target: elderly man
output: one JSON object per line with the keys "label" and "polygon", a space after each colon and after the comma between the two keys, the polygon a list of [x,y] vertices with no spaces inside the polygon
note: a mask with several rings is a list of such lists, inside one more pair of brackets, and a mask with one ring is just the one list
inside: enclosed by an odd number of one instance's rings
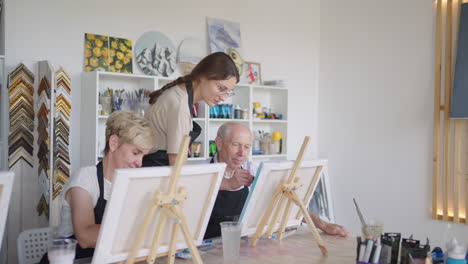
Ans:
{"label": "elderly man", "polygon": [[[219,223],[225,221],[231,221],[240,215],[249,192],[249,188],[258,167],[247,159],[251,151],[252,136],[251,131],[241,123],[237,122],[229,122],[222,125],[219,129],[215,140],[217,145],[218,153],[211,159],[211,163],[220,162],[225,162],[227,166],[209,222],[207,230],[205,234],[205,238],[211,238],[221,235]],[[349,232],[342,226],[325,222],[310,211],[308,211],[316,227],[328,234],[346,237]]]}

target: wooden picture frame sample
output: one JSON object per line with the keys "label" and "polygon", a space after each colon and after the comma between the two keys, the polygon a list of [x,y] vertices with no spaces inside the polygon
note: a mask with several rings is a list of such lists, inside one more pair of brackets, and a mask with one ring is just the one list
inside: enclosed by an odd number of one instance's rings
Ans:
{"label": "wooden picture frame sample", "polygon": [[7,219],[10,200],[13,186],[14,174],[13,172],[0,172],[0,248],[1,248]]}
{"label": "wooden picture frame sample", "polygon": [[[294,164],[293,160],[285,162],[264,162],[257,173],[256,179],[255,188],[252,187],[241,215],[241,220],[243,225],[242,230],[242,236],[249,236],[255,233],[263,215],[273,196],[275,191],[281,183],[284,178],[286,181]],[[309,204],[316,187],[322,169],[327,166],[327,160],[322,159],[316,160],[307,160],[302,162],[297,172],[297,176],[303,185],[296,192],[299,198],[301,198],[306,206]],[[303,217],[298,206],[293,205],[290,211],[286,227],[297,226],[301,224]],[[279,220],[273,230],[278,230],[280,226]],[[269,222],[265,227],[264,231],[268,230]],[[315,180],[314,186],[309,185]]]}
{"label": "wooden picture frame sample", "polygon": [[[167,192],[170,176],[172,172],[172,167],[147,167],[149,168],[126,169],[116,170],[111,196],[107,203],[92,263],[96,264],[121,262],[127,259],[143,222],[151,201],[157,191]],[[187,193],[187,199],[183,205],[183,213],[186,217],[189,230],[193,238],[195,245],[201,245],[225,169],[225,163],[218,164],[188,165],[182,167],[177,188],[184,187]],[[149,255],[160,211],[159,209],[150,225],[141,247],[136,256],[138,258],[145,257]],[[168,221],[167,225],[163,232],[160,245],[156,254],[163,254],[169,251],[170,236],[172,231],[171,225],[172,221]],[[180,232],[177,237],[176,249],[188,248]]]}

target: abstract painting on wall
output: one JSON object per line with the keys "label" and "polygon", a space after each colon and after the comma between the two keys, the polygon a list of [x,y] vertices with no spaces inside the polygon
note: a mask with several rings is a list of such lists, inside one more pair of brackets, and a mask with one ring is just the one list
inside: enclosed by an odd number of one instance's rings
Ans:
{"label": "abstract painting on wall", "polygon": [[211,53],[218,52],[225,52],[232,57],[240,74],[242,72],[243,63],[241,49],[241,44],[240,23],[228,21],[227,20],[212,18],[207,18],[208,36],[209,36],[210,48]]}
{"label": "abstract painting on wall", "polygon": [[240,24],[236,22],[227,21],[222,19],[211,18],[207,18],[208,33],[209,37],[210,45],[210,49],[212,53],[221,51],[226,53],[229,48],[234,48],[240,51],[241,45]]}
{"label": "abstract painting on wall", "polygon": [[155,31],[150,31],[143,34],[137,41],[135,45],[135,55],[136,61],[139,67],[145,74],[150,75],[168,77],[175,71],[176,65],[176,50],[172,41],[163,33]]}

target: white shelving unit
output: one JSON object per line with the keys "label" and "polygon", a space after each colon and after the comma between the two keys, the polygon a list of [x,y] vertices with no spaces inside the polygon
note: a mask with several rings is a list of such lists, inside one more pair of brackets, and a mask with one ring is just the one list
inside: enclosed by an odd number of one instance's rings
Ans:
{"label": "white shelving unit", "polygon": [[[209,141],[215,139],[218,128],[225,122],[234,121],[243,122],[253,131],[260,130],[271,133],[275,131],[282,132],[283,136],[282,153],[273,155],[251,155],[255,159],[286,159],[287,153],[287,138],[288,118],[287,111],[288,93],[287,89],[282,87],[260,86],[240,84],[235,87],[235,95],[223,103],[229,104],[238,105],[243,109],[247,109],[249,113],[248,119],[221,119],[209,117],[209,108],[205,103],[200,103],[199,108],[199,117],[193,119],[198,123],[202,129],[202,133],[196,141],[202,142],[202,149],[199,158],[191,158],[188,160],[204,160],[209,159]],[[104,91],[108,87],[114,89],[124,89],[128,91],[134,90],[142,88],[153,91],[174,80],[174,78],[165,78],[152,76],[104,72],[84,72],[82,78],[83,88],[82,92],[80,144],[81,144],[81,162],[80,166],[88,166],[96,164],[101,156],[105,145],[105,124],[108,116],[102,115],[98,112],[98,104],[99,92]],[[259,102],[264,106],[271,107],[273,112],[283,114],[283,120],[257,120],[252,118],[253,106],[253,102]]]}

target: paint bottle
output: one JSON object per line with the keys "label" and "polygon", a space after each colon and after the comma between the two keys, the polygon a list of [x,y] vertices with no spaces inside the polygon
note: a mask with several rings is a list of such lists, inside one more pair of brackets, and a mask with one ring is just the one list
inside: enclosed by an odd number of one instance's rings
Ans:
{"label": "paint bottle", "polygon": [[226,104],[226,118],[230,118],[229,119],[233,118],[233,106],[232,104],[228,104],[227,106]]}
{"label": "paint bottle", "polygon": [[242,119],[242,111],[239,105],[236,105],[234,109],[234,119]]}
{"label": "paint bottle", "polygon": [[448,256],[447,260],[447,264],[467,264],[467,261],[465,257],[466,252],[463,246],[460,245],[456,239],[457,238],[452,238],[452,239],[447,245]]}
{"label": "paint bottle", "polygon": [[216,144],[214,140],[210,140],[209,143],[209,157],[214,157],[215,154],[217,150],[217,148]]}
{"label": "paint bottle", "polygon": [[263,153],[263,151],[261,149],[261,139],[259,131],[255,131],[254,133],[254,137],[252,151],[254,155],[264,154]]}
{"label": "paint bottle", "polygon": [[210,118],[216,118],[216,105],[212,107],[210,107]]}
{"label": "paint bottle", "polygon": [[272,139],[272,143],[274,147],[274,149],[271,154],[281,154],[282,150],[282,133],[280,132],[273,132]]}
{"label": "paint bottle", "polygon": [[248,116],[248,110],[246,109],[242,109],[242,119],[244,120],[248,120],[249,119]]}
{"label": "paint bottle", "polygon": [[265,133],[262,138],[261,143],[261,149],[262,149],[264,154],[267,155],[271,154],[270,153],[270,149],[271,137],[269,133]]}
{"label": "paint bottle", "polygon": [[193,157],[197,158],[200,157],[201,151],[201,142],[194,142],[192,145],[192,149]]}
{"label": "paint bottle", "polygon": [[262,110],[261,103],[257,102],[254,102],[253,105],[253,118],[259,118],[262,114]]}

